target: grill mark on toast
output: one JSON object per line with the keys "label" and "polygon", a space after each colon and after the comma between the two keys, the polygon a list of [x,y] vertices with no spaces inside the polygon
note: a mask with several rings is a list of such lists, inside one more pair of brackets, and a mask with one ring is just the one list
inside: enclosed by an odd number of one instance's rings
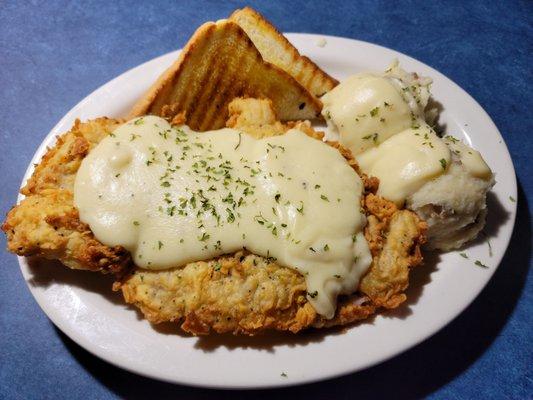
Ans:
{"label": "grill mark on toast", "polygon": [[[211,127],[209,126],[223,127],[227,118],[228,112],[228,105],[233,99],[243,94],[243,80],[238,79],[239,74],[246,75],[249,71],[247,59],[251,58],[243,51],[235,51],[240,57],[232,59],[231,70],[226,70],[222,86],[216,91],[211,103],[217,112],[210,115],[204,122],[203,127]],[[241,30],[235,29],[232,35],[236,35],[241,40],[236,40],[240,47],[254,46]],[[247,39],[244,46],[242,41],[243,37]],[[215,117],[215,122],[212,121]]]}
{"label": "grill mark on toast", "polygon": [[230,72],[226,70],[222,71],[218,66],[222,63],[224,57],[220,57],[221,53],[220,47],[216,47],[218,48],[212,53],[216,53],[214,64],[210,65],[210,70],[214,71],[214,74],[210,74],[206,69],[205,78],[205,82],[199,95],[197,105],[191,109],[190,120],[189,122],[192,129],[200,130],[215,129],[219,127],[215,125],[209,125],[208,121],[211,121],[216,114],[218,114],[214,108],[212,99],[216,96],[216,93],[220,84],[224,84],[225,74]]}
{"label": "grill mark on toast", "polygon": [[[180,74],[180,81],[181,87],[177,87],[176,90],[181,92],[178,102],[180,111],[186,111],[187,122],[192,129],[196,129],[200,124],[196,122],[195,118],[198,118],[199,106],[206,103],[201,101],[201,99],[207,91],[205,89],[211,78],[208,69],[215,69],[219,62],[218,57],[219,47],[216,47],[214,51],[208,52],[209,56],[206,60],[204,56],[200,61],[200,70],[204,72],[199,81],[194,79],[187,79],[187,77]],[[206,32],[207,37],[203,44],[202,49],[212,45],[212,41],[215,40],[215,27],[213,24]],[[188,90],[183,86],[187,83],[192,81],[196,84]],[[182,68],[193,75],[197,71],[193,71],[192,68]],[[198,53],[196,52],[190,55],[198,57]],[[198,49],[201,55],[205,53]]]}
{"label": "grill mark on toast", "polygon": [[[208,23],[199,28],[183,51],[179,59],[161,76],[144,97],[140,99],[131,112],[130,118],[144,114],[146,103],[151,113],[171,117],[184,110],[188,125],[197,130],[217,129],[224,126],[227,113],[227,107],[233,98],[244,95],[249,97],[270,98],[281,120],[312,119],[319,115],[322,103],[310,93],[292,76],[278,67],[265,61],[256,47],[243,29],[231,20],[215,23]],[[242,64],[249,65],[245,71]],[[300,108],[300,104],[305,104],[305,108]]]}

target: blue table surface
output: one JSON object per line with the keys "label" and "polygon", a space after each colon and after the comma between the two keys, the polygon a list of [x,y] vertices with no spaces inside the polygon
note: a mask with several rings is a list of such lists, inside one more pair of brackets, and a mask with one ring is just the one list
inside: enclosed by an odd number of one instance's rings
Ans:
{"label": "blue table surface", "polygon": [[[530,272],[531,232],[530,208],[533,192],[531,160],[533,123],[533,105],[531,96],[533,40],[533,1],[363,1],[333,4],[324,1],[300,0],[285,3],[276,1],[248,3],[263,13],[283,31],[320,33],[360,39],[389,47],[414,57],[444,73],[470,93],[487,111],[502,133],[513,157],[519,184],[517,225],[511,243],[503,262],[491,281],[474,303],[442,331],[413,349],[383,364],[352,375],[324,382],[278,390],[238,393],[185,387],[161,383],[120,370],[89,354],[54,327],[37,305],[23,280],[15,256],[1,250],[0,309],[0,399],[61,398],[137,398],[150,394],[155,398],[183,398],[232,397],[268,398],[273,395],[312,398],[438,398],[453,399],[476,398],[532,398],[533,280]],[[201,23],[226,17],[233,10],[245,4],[238,1],[199,1],[137,3],[125,1],[43,2],[3,1],[0,5],[0,172],[1,176],[0,211],[3,216],[13,203],[24,171],[39,143],[62,116],[83,97],[122,72],[152,58],[181,47]],[[0,247],[5,248],[5,236],[0,234]]]}

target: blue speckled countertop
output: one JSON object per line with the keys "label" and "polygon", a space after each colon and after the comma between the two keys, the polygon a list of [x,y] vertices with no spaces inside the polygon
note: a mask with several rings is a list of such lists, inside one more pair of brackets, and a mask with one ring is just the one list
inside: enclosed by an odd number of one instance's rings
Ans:
{"label": "blue speckled countertop", "polygon": [[[470,398],[520,399],[533,397],[532,373],[533,357],[533,281],[531,272],[531,226],[529,202],[533,201],[533,184],[531,163],[533,122],[533,103],[529,88],[533,79],[533,1],[490,1],[359,1],[346,4],[308,0],[283,3],[277,1],[248,3],[262,12],[283,31],[320,33],[360,39],[393,48],[416,58],[442,72],[468,91],[487,111],[503,134],[514,160],[519,186],[517,223],[511,244],[502,264],[485,290],[464,313],[438,334],[411,350],[383,364],[359,373],[325,382],[278,390],[239,393],[211,391],[161,383],[137,376],[111,366],[86,352],[55,328],[33,299],[23,280],[14,256],[1,250],[0,309],[0,399],[67,398],[140,398],[150,394],[152,398],[270,398],[274,395],[295,398],[423,398],[463,399]],[[0,172],[2,179],[0,210],[3,216],[14,202],[23,173],[39,143],[60,118],[83,97],[118,74],[151,58],[181,47],[196,28],[205,21],[223,18],[244,2],[193,1],[142,3],[122,1],[48,2],[27,2],[5,1],[0,6]],[[5,249],[5,237],[0,234],[0,247]]]}

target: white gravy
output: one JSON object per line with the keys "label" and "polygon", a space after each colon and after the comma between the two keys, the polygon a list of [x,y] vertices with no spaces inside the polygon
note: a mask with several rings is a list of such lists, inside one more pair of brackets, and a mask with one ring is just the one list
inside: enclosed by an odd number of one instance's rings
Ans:
{"label": "white gravy", "polygon": [[83,161],[76,177],[74,199],[82,221],[88,223],[98,240],[109,246],[120,245],[130,251],[137,266],[149,269],[178,267],[190,262],[205,260],[245,248],[256,254],[276,260],[281,265],[296,269],[305,277],[309,300],[319,314],[331,319],[335,312],[337,295],[353,293],[372,260],[363,232],[366,221],[360,210],[360,202],[363,189],[362,181],[337,150],[294,129],[283,135],[258,140],[238,130],[228,129],[198,133],[186,127],[172,128],[164,119],[149,116],[129,121],[100,142]]}

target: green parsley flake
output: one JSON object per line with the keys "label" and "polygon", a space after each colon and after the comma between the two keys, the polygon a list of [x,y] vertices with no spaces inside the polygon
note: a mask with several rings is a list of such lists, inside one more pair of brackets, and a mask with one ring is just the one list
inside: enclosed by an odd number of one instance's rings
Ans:
{"label": "green parsley flake", "polygon": [[459,140],[452,136],[450,135],[448,135],[444,138],[455,144],[459,142]]}
{"label": "green parsley flake", "polygon": [[203,242],[208,240],[210,237],[210,235],[205,232],[203,232],[202,236],[198,237],[198,240]]}
{"label": "green parsley flake", "polygon": [[367,140],[372,139],[373,142],[376,143],[379,135],[378,133],[374,133],[372,134],[367,135],[363,137],[362,138],[362,139]]}

